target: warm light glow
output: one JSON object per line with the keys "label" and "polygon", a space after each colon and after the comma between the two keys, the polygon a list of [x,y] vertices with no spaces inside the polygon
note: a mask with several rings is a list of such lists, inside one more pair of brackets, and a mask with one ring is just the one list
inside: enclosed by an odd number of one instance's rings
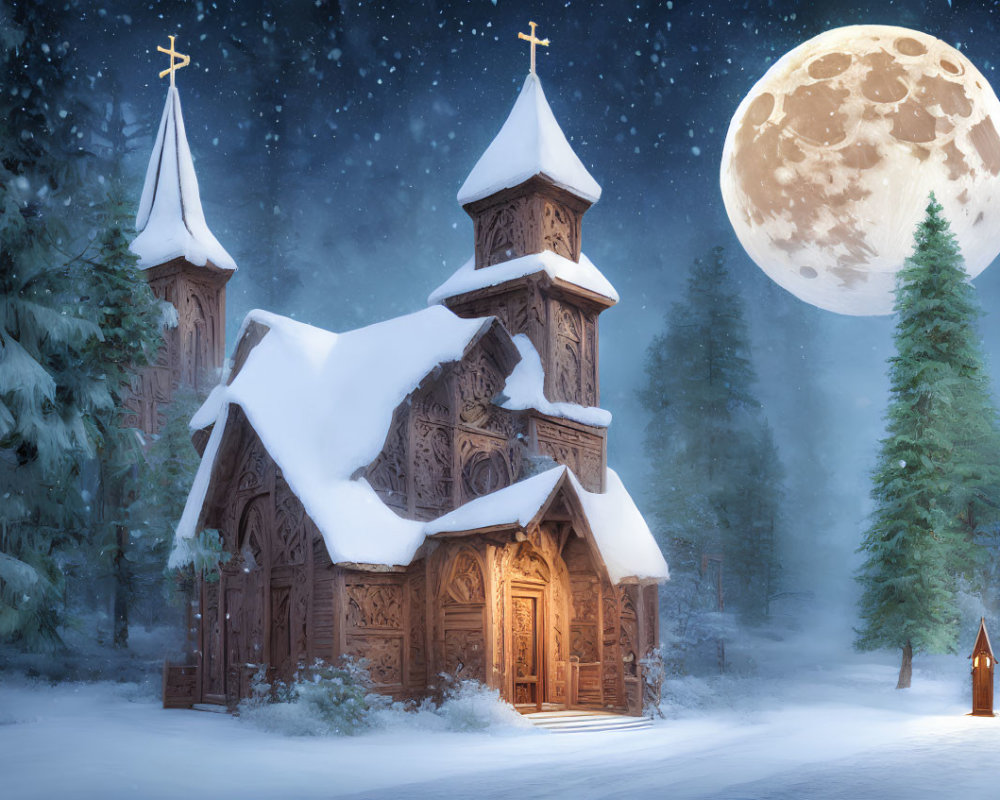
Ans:
{"label": "warm light glow", "polygon": [[979,664],[979,657],[978,655],[974,657],[974,659],[973,664],[974,668],[978,668]]}
{"label": "warm light glow", "polygon": [[985,665],[987,668],[990,667],[990,659],[987,655],[985,658]]}

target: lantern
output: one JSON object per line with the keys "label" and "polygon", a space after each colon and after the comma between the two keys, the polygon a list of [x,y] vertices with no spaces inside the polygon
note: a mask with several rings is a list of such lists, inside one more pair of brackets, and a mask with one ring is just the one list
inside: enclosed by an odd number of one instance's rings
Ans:
{"label": "lantern", "polygon": [[993,705],[993,681],[995,659],[985,625],[985,619],[981,618],[980,627],[971,656],[972,662],[972,716],[994,716]]}

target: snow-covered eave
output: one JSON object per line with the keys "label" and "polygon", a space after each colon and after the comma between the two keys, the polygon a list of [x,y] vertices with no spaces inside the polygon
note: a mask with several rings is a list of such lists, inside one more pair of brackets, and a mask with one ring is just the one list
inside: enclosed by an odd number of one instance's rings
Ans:
{"label": "snow-covered eave", "polygon": [[475,292],[484,292],[498,289],[511,281],[543,277],[557,286],[578,295],[582,293],[595,304],[607,308],[617,303],[620,298],[614,287],[586,255],[581,253],[579,261],[574,261],[549,250],[544,250],[478,269],[475,268],[475,258],[471,257],[443,283],[428,295],[428,305],[441,304],[450,299]]}
{"label": "snow-covered eave", "polygon": [[193,541],[202,529],[206,510],[206,499],[216,479],[217,457],[227,426],[230,409],[228,401],[220,410],[213,426],[185,503],[181,518],[177,525],[172,549],[168,561],[168,568],[179,568],[190,561],[189,543]]}
{"label": "snow-covered eave", "polygon": [[204,271],[213,276],[229,279],[237,269],[235,263],[231,266],[219,266],[209,258],[201,259],[196,256],[190,251],[180,248],[159,254],[154,258],[144,257],[140,250],[131,246],[139,239],[138,235],[130,245],[129,250],[139,257],[137,267],[144,272],[159,267],[175,266],[179,268],[185,263]]}

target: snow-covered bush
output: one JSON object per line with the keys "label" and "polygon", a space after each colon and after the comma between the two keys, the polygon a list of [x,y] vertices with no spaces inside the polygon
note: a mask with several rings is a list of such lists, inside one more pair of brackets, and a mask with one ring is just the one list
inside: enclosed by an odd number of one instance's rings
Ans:
{"label": "snow-covered bush", "polygon": [[453,731],[480,731],[512,727],[523,728],[530,728],[531,724],[509,704],[502,700],[498,689],[492,689],[475,680],[459,680],[451,676],[442,674],[441,678],[444,682],[443,691],[443,698],[440,704],[430,708],[432,713],[444,720],[446,729]]}
{"label": "snow-covered bush", "polygon": [[518,729],[533,729],[530,723],[510,705],[502,700],[498,691],[473,680],[460,681],[449,675],[441,675],[439,703],[427,698],[419,704],[398,702],[372,691],[373,685],[368,674],[366,661],[346,658],[336,667],[318,660],[309,668],[300,668],[293,683],[267,682],[265,667],[258,668],[251,685],[251,695],[240,702],[238,712],[242,720],[262,730],[289,736],[355,735],[376,728],[388,730],[405,729],[435,731],[484,731],[500,733]]}
{"label": "snow-covered bush", "polygon": [[238,705],[239,716],[256,727],[269,731],[293,736],[354,735],[371,727],[373,723],[372,712],[388,706],[391,700],[373,692],[365,661],[346,657],[336,667],[318,659],[309,667],[300,668],[291,684],[277,682],[273,685],[266,682],[264,668],[258,669],[251,686],[251,695]]}

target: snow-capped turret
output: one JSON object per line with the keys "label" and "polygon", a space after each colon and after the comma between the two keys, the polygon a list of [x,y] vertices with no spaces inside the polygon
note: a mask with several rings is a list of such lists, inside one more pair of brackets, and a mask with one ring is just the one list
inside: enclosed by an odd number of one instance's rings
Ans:
{"label": "snow-capped turret", "polygon": [[600,198],[601,188],[587,170],[573,150],[556,120],[546,99],[538,75],[529,73],[518,98],[501,130],[476,164],[458,193],[458,202],[464,207],[504,189],[513,188],[535,176],[546,178],[554,185],[592,204]]}
{"label": "snow-capped turret", "polygon": [[236,270],[235,262],[210,231],[204,218],[194,166],[186,137],[178,92],[174,85],[174,72],[190,62],[190,57],[174,50],[174,36],[170,36],[170,48],[156,48],[171,57],[170,67],[159,74],[172,77],[150,161],[136,219],[138,235],[130,245],[155,296],[174,308],[173,322],[164,328],[164,344],[156,363],[146,368],[129,404],[131,425],[150,435],[158,433],[177,386],[208,387],[216,383],[225,358],[225,286]]}
{"label": "snow-capped turret", "polygon": [[[598,345],[598,314],[618,301],[617,291],[582,251],[582,218],[602,190],[573,151],[553,115],[536,74],[532,70],[503,127],[476,164],[457,196],[474,225],[474,256],[428,298],[430,303],[441,302],[461,317],[497,316],[512,335],[525,334],[541,361],[545,402],[550,404],[567,403],[587,407],[599,406]],[[548,40],[536,40],[533,27],[531,36],[520,37],[547,47]]]}
{"label": "snow-capped turret", "polygon": [[130,247],[140,258],[140,267],[149,268],[180,257],[196,267],[210,264],[222,270],[236,270],[236,263],[208,228],[202,208],[197,180],[186,136],[177,88],[170,86],[155,143],[150,159],[136,221],[137,236]]}

